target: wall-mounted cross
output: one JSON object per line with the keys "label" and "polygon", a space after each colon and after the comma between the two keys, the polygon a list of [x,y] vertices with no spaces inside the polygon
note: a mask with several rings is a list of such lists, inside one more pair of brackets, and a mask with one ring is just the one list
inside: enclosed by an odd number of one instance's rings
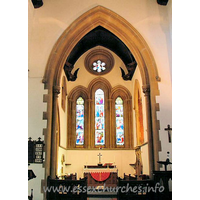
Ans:
{"label": "wall-mounted cross", "polygon": [[96,156],[99,156],[99,164],[101,164],[101,158],[102,154],[100,153]]}
{"label": "wall-mounted cross", "polygon": [[172,127],[171,129],[170,125],[168,125],[167,128],[163,129],[166,131],[168,131],[168,138],[170,144],[171,142],[171,137]]}

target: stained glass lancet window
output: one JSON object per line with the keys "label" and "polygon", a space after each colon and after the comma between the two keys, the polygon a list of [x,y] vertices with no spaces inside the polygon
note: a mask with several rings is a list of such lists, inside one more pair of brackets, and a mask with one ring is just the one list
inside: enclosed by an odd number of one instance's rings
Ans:
{"label": "stained glass lancet window", "polygon": [[117,97],[115,102],[115,106],[116,120],[116,144],[119,145],[124,145],[124,120],[123,105],[123,101],[121,97]]}
{"label": "stained glass lancet window", "polygon": [[105,143],[105,119],[104,102],[104,94],[103,90],[99,89],[95,91],[95,145],[104,145]]}
{"label": "stained glass lancet window", "polygon": [[84,99],[81,97],[79,97],[76,102],[76,145],[83,145],[84,143]]}

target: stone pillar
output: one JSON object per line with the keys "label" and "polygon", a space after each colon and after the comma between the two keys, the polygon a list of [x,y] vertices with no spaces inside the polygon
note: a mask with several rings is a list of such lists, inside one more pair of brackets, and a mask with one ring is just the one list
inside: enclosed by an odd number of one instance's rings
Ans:
{"label": "stone pillar", "polygon": [[[134,146],[133,128],[132,122],[133,122],[132,104],[132,98],[129,98],[125,100],[124,103],[124,110],[126,106],[126,113],[124,111],[124,122],[127,128],[126,129],[128,133],[127,137],[129,141],[127,142],[127,140],[125,137],[124,140],[128,145],[127,147],[129,148],[133,148]],[[127,115],[125,114],[127,113]]]}
{"label": "stone pillar", "polygon": [[[90,149],[92,145],[91,136],[90,138],[91,134],[90,135],[91,131],[91,128],[90,130],[91,124],[91,119],[90,121],[91,117],[91,112],[92,100],[90,99],[86,99],[86,105],[87,103],[86,107],[87,105],[86,110],[85,117],[86,121],[85,119],[86,124],[85,122],[85,127],[87,127],[87,137],[84,138],[87,140],[86,143],[86,148]],[[87,116],[87,120],[86,118]],[[85,133],[86,135],[86,132]]]}
{"label": "stone pillar", "polygon": [[50,170],[51,178],[55,178],[56,177],[57,169],[57,154],[58,150],[57,135],[57,126],[56,128],[57,120],[57,115],[58,109],[57,111],[58,100],[58,96],[60,92],[60,86],[54,86],[53,89],[53,110],[52,128],[51,147],[51,168]]}
{"label": "stone pillar", "polygon": [[91,99],[89,101],[89,107],[90,119],[89,117],[90,125],[90,137],[89,135],[90,139],[90,144],[89,148],[94,148],[95,146],[95,127],[94,129],[95,125],[95,116],[94,112],[95,114],[95,108],[94,101],[95,100]]}
{"label": "stone pillar", "polygon": [[153,178],[154,163],[154,159],[153,142],[153,138],[152,127],[151,110],[150,92],[150,86],[148,85],[146,85],[142,87],[145,98],[146,110],[147,127],[148,144],[149,161],[149,172],[150,178]]}
{"label": "stone pillar", "polygon": [[[113,132],[112,129],[113,126],[112,125],[113,122],[112,117],[112,101],[114,101],[110,98],[108,98],[107,110],[106,112],[106,107],[104,107],[105,117],[106,117],[105,120],[105,139],[107,140],[106,143],[106,148],[113,148],[115,144],[114,142],[113,144],[113,134],[111,134]],[[107,114],[108,116],[105,115]],[[109,132],[110,134],[108,134]]]}

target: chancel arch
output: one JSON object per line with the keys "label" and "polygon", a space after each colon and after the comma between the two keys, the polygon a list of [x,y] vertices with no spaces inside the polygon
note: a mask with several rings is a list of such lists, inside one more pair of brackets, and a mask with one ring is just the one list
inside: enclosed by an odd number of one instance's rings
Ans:
{"label": "chancel arch", "polygon": [[[47,130],[45,134],[46,147],[45,176],[50,176],[55,177],[56,173],[56,162],[50,161],[55,157],[56,151],[55,145],[56,143],[56,129],[55,125],[57,120],[57,106],[58,96],[60,92],[60,81],[63,68],[68,57],[77,43],[88,33],[93,29],[100,26],[108,30],[119,38],[127,47],[134,56],[141,74],[143,92],[145,93],[145,100],[147,116],[147,127],[149,151],[149,173],[152,174],[153,170],[158,168],[157,162],[158,160],[158,151],[160,150],[158,132],[156,112],[156,95],[159,95],[158,82],[160,80],[155,62],[152,54],[146,42],[137,30],[128,22],[123,18],[112,11],[101,6],[97,6],[82,15],[67,28],[60,37],[54,46],[49,57],[44,76],[43,81],[45,85],[45,89],[48,89],[47,110],[48,117],[47,118]],[[109,95],[109,90],[111,95],[111,89],[104,80],[104,84],[98,83],[89,85],[89,97],[88,106],[90,106],[96,90],[100,88],[105,91],[105,96],[108,100],[104,108],[109,110],[108,106],[112,101]],[[94,148],[93,138],[91,138],[90,146]],[[106,121],[110,122],[111,119],[107,117]],[[77,92],[76,99],[80,96]],[[94,131],[93,126],[90,131],[90,132]],[[109,146],[111,144],[109,143],[104,144]],[[89,123],[94,124],[94,120]],[[74,109],[76,105],[72,105]],[[94,113],[94,111],[90,111],[90,113]]]}

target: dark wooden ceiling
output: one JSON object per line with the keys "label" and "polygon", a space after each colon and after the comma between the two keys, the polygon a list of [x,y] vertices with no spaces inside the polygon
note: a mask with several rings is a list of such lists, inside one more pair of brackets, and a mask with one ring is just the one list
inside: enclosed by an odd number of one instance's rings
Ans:
{"label": "dark wooden ceiling", "polygon": [[98,46],[102,46],[112,51],[119,56],[124,63],[126,65],[127,65],[134,62],[135,60],[134,56],[132,55],[130,51],[124,43],[116,36],[106,29],[100,26],[98,26],[83,37],[77,44],[72,51],[66,61],[73,65],[75,64],[75,63],[79,58],[82,55],[87,51],[92,48]]}

